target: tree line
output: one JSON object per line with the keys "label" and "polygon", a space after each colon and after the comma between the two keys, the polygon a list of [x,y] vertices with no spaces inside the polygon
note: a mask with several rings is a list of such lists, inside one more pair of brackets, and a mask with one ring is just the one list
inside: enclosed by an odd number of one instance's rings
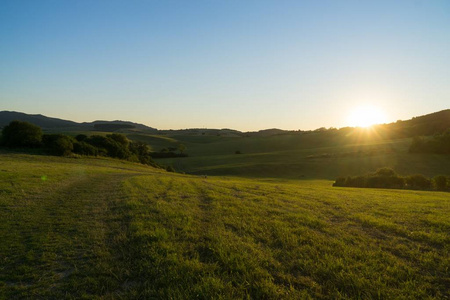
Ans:
{"label": "tree line", "polygon": [[[74,137],[63,134],[44,134],[40,127],[30,123],[21,121],[13,121],[3,128],[0,141],[0,145],[9,147],[41,148],[51,155],[65,156],[75,154],[89,156],[102,156],[122,159],[134,162],[137,162],[159,168],[163,167],[154,162],[151,155],[150,147],[145,143],[138,141],[129,141],[125,135],[117,133],[109,134],[105,136],[99,135],[93,135],[89,136],[81,134]],[[173,167],[168,167],[167,170],[173,171]]]}
{"label": "tree line", "polygon": [[446,154],[450,154],[450,128],[444,132],[440,134],[436,134],[432,137],[427,139],[423,137],[414,137],[410,146],[409,152],[414,153],[429,153]]}
{"label": "tree line", "polygon": [[421,174],[417,174],[405,176],[400,176],[392,168],[380,168],[376,172],[364,175],[343,177],[338,177],[332,185],[336,187],[349,187],[372,188],[408,189],[419,190],[427,190],[450,191],[450,177],[442,175],[435,176],[431,179],[427,178]]}

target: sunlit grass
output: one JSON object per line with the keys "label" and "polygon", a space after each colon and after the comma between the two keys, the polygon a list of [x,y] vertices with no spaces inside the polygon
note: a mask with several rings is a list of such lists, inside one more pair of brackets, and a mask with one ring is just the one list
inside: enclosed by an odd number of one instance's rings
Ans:
{"label": "sunlit grass", "polygon": [[305,181],[270,179],[209,178],[166,173],[132,163],[101,159],[70,159],[12,154],[1,156],[0,207],[1,257],[0,298],[165,298],[190,299],[194,298],[317,299],[394,299],[443,298],[448,295],[450,200],[447,193],[343,188],[332,188],[330,181]]}

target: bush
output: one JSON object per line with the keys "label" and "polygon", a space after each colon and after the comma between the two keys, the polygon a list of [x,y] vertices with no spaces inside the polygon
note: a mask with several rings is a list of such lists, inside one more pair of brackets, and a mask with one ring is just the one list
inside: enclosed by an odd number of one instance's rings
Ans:
{"label": "bush", "polygon": [[433,187],[436,190],[447,191],[450,187],[450,182],[446,177],[442,175],[434,177],[433,180],[428,179],[424,176],[420,174],[412,175],[405,177],[397,175],[395,171],[389,168],[381,168],[374,173],[366,175],[362,175],[353,177],[338,177],[333,184],[333,186],[348,187],[384,188],[408,189],[429,190]]}
{"label": "bush", "polygon": [[127,150],[130,143],[130,142],[125,135],[116,133],[112,133],[114,134],[107,135],[106,137],[111,139],[123,146]]}
{"label": "bush", "polygon": [[343,187],[347,186],[345,185],[346,181],[346,178],[344,177],[338,177],[334,183],[333,182],[333,186]]}
{"label": "bush", "polygon": [[69,155],[72,152],[73,148],[73,140],[71,137],[61,134],[53,134],[49,135],[47,134],[43,136],[42,140],[44,144],[44,146],[51,154],[63,156]]}
{"label": "bush", "polygon": [[87,135],[82,134],[78,134],[75,138],[76,140],[80,142],[84,141],[88,138]]}
{"label": "bush", "polygon": [[27,122],[17,121],[13,121],[3,128],[2,133],[2,144],[9,147],[37,147],[41,145],[42,137],[43,133],[40,127],[33,124]]}
{"label": "bush", "polygon": [[98,154],[98,149],[95,147],[85,142],[81,141],[82,142],[75,142],[73,145],[73,152],[82,155],[93,156],[97,156]]}
{"label": "bush", "polygon": [[167,166],[166,169],[167,172],[175,172],[175,169],[171,166]]}
{"label": "bush", "polygon": [[412,152],[433,153],[442,154],[450,154],[450,129],[449,129],[441,134],[437,134],[430,139],[425,140],[424,138],[418,137],[414,137],[410,146],[409,151]]}
{"label": "bush", "polygon": [[414,175],[413,175],[406,177],[406,183],[408,188],[415,189],[423,190],[424,189],[429,189],[431,186],[431,181],[422,175],[420,174],[416,174]]}
{"label": "bush", "polygon": [[362,176],[351,177],[347,177],[345,184],[345,186],[352,187],[366,187],[366,176],[364,176],[360,175]]}
{"label": "bush", "polygon": [[382,176],[395,176],[397,175],[395,171],[393,169],[386,167],[378,169],[375,173],[375,175]]}
{"label": "bush", "polygon": [[116,141],[114,138],[121,139],[114,135],[118,135],[119,134],[113,134],[108,137],[97,135],[93,135],[86,139],[85,141],[90,144],[98,148],[98,152],[100,155],[104,155],[116,158],[125,159],[131,156],[129,149],[121,142]]}
{"label": "bush", "polygon": [[443,191],[447,190],[447,180],[446,176],[440,175],[437,176],[432,179],[436,190]]}
{"label": "bush", "polygon": [[129,144],[129,150],[133,153],[139,156],[146,156],[150,154],[150,147],[146,144],[142,142],[138,141],[134,141]]}

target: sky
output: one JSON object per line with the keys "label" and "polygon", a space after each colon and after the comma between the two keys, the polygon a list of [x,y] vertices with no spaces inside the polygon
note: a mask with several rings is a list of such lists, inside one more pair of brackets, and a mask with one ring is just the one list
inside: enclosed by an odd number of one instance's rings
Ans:
{"label": "sky", "polygon": [[243,0],[173,1],[154,0],[139,1],[91,0],[87,1],[41,0],[1,0],[0,5],[0,111],[5,110],[38,114],[81,122],[99,120],[128,120],[161,129],[200,128],[230,128],[244,131],[277,128],[289,130],[309,130],[321,127],[342,127],[350,125],[349,117],[361,106],[374,107],[385,114],[384,122],[392,122],[450,108],[450,1],[391,0],[387,1],[325,1]]}

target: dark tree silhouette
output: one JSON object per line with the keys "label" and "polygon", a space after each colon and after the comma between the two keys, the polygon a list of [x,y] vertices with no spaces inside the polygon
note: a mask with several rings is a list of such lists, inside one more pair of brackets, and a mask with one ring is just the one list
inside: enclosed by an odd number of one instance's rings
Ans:
{"label": "dark tree silhouette", "polygon": [[436,188],[436,190],[443,191],[447,190],[447,180],[446,176],[442,175],[439,175],[433,178],[433,180],[434,184]]}
{"label": "dark tree silhouette", "polygon": [[178,144],[177,147],[181,154],[184,154],[182,153],[186,150],[186,146],[183,144]]}
{"label": "dark tree silhouette", "polygon": [[27,122],[17,121],[12,121],[9,125],[5,126],[2,131],[2,142],[5,146],[12,147],[36,147],[40,146],[42,139],[43,134],[41,128],[33,124]]}
{"label": "dark tree silhouette", "polygon": [[44,144],[44,147],[51,153],[55,155],[68,155],[72,152],[73,148],[73,138],[70,137],[66,135],[60,134],[53,134],[49,135],[48,134],[44,135],[42,140]]}

